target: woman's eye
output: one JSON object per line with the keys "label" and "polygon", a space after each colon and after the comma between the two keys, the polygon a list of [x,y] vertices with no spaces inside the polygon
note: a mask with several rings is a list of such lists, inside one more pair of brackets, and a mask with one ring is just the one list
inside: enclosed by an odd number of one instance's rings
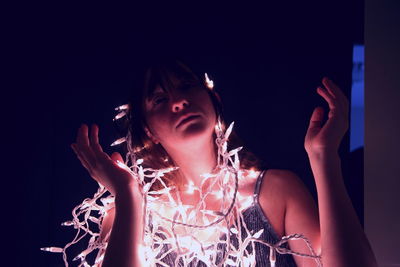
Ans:
{"label": "woman's eye", "polygon": [[157,96],[153,98],[153,103],[156,105],[160,104],[167,101],[167,97],[165,96]]}

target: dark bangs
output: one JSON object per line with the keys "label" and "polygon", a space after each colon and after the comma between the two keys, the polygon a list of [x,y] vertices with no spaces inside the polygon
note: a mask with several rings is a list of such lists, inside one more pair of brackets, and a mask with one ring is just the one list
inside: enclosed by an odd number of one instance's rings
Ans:
{"label": "dark bangs", "polygon": [[174,85],[172,79],[173,77],[178,81],[201,85],[202,87],[203,83],[199,79],[197,75],[193,73],[190,69],[180,62],[181,61],[175,60],[177,61],[170,61],[159,63],[153,66],[148,69],[145,75],[144,88],[144,100],[151,98],[158,85],[163,91],[168,92],[172,89]]}

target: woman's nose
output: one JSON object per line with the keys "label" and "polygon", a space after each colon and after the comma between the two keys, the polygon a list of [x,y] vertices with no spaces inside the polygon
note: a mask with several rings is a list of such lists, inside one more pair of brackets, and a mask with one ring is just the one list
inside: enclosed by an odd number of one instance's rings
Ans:
{"label": "woman's nose", "polygon": [[177,99],[173,102],[172,107],[172,111],[174,112],[178,112],[182,110],[188,106],[189,104],[189,103],[186,99],[182,98],[178,98],[180,99]]}

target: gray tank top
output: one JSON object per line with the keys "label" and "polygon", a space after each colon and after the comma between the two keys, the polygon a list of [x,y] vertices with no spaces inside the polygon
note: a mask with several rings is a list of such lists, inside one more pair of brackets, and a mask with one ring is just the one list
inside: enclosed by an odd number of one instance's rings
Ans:
{"label": "gray tank top", "polygon": [[[264,229],[260,239],[269,243],[274,244],[280,241],[280,239],[272,227],[268,219],[264,213],[259,203],[259,194],[265,171],[260,173],[260,174],[256,182],[253,198],[253,202],[250,207],[249,207],[242,212],[244,221],[249,230],[254,233]],[[255,243],[255,251],[256,266],[259,267],[270,266],[269,255],[270,250],[268,246],[259,243]],[[276,267],[289,267],[296,266],[292,255],[276,253]],[[162,261],[169,266],[175,266],[176,253],[169,253]],[[201,267],[206,266],[203,262],[199,261],[189,265],[192,266]],[[237,238],[231,237],[233,245],[237,246]],[[218,256],[217,265],[221,264],[222,255]],[[168,246],[163,249],[164,252],[168,250]],[[182,266],[179,262],[177,266]],[[221,250],[221,247],[217,248]]]}

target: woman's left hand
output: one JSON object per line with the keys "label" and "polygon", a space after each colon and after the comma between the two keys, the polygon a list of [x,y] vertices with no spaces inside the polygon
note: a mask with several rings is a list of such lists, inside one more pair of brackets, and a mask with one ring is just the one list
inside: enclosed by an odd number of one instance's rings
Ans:
{"label": "woman's left hand", "polygon": [[305,149],[309,155],[317,153],[333,152],[337,152],[343,137],[347,131],[349,126],[348,118],[349,110],[349,103],[347,98],[338,86],[326,77],[321,80],[324,87],[318,87],[317,92],[328,102],[329,108],[328,119],[323,125],[324,115],[324,109],[321,107],[316,107],[313,112],[311,117],[310,122],[305,139]]}

